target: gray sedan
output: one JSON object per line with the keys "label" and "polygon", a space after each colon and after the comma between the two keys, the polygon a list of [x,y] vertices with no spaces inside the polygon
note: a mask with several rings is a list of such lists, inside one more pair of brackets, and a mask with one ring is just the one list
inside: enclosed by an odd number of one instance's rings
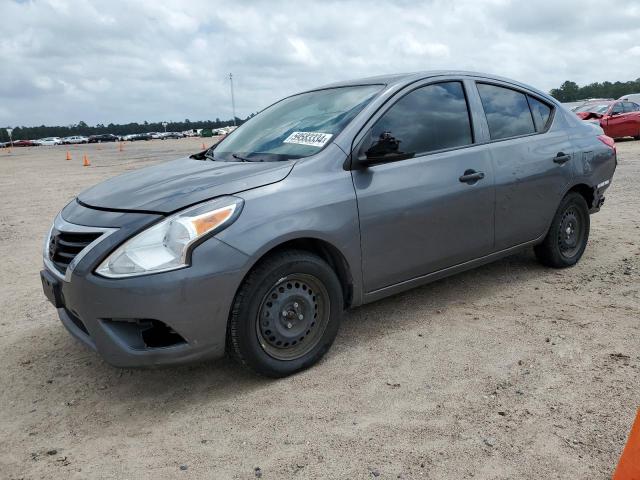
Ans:
{"label": "gray sedan", "polygon": [[582,256],[589,236],[589,215],[599,210],[616,167],[615,144],[597,127],[581,121],[547,94],[515,81],[477,73],[440,71],[378,77],[338,83],[290,96],[268,107],[210,149],[185,158],[118,176],[82,192],[57,215],[44,246],[43,288],[67,330],[115,366],[144,366],[179,363],[222,356],[225,352],[256,372],[277,378],[312,366],[328,351],[336,336],[343,311],[512,254],[524,248],[533,248],[541,263],[554,268],[572,267]]}

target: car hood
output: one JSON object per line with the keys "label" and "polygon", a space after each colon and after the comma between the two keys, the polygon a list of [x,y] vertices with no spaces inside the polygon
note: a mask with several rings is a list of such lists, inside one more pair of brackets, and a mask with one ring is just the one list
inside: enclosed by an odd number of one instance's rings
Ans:
{"label": "car hood", "polygon": [[576,115],[583,120],[594,119],[599,119],[603,117],[603,115],[598,113],[585,111],[586,112],[578,112]]}
{"label": "car hood", "polygon": [[227,195],[281,181],[289,174],[295,162],[229,162],[213,161],[184,158],[135,171],[112,178],[86,190],[79,194],[78,200],[87,206],[112,210],[141,211],[166,214],[221,195]]}

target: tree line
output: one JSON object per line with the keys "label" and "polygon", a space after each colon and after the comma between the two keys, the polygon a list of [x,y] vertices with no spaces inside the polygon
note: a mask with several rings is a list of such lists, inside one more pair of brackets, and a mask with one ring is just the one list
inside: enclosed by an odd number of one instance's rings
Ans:
{"label": "tree line", "polygon": [[[102,124],[91,126],[81,120],[78,124],[66,126],[43,126],[28,127],[22,126],[13,128],[12,136],[13,140],[28,139],[36,139],[48,137],[63,137],[75,135],[81,135],[85,136],[110,133],[117,135],[123,135],[139,133],[161,132],[165,130],[161,122],[151,122],[119,124],[110,123],[106,125]],[[167,122],[166,131],[184,131],[192,129],[214,129],[234,125],[234,120],[221,120],[217,118],[213,120],[192,121],[188,119],[176,122]],[[0,142],[9,142],[9,137],[4,126],[0,131]],[[236,118],[235,124],[240,125],[255,115],[251,115],[245,119]]]}
{"label": "tree line", "polygon": [[[108,125],[100,124],[91,126],[80,120],[78,124],[66,126],[56,126],[14,127],[12,134],[13,140],[26,139],[37,139],[47,137],[64,137],[74,135],[89,135],[110,133],[117,135],[124,135],[137,133],[160,132],[165,131],[162,122],[151,122],[119,124],[109,123]],[[632,93],[640,93],[640,77],[639,79],[623,82],[596,82],[580,87],[577,83],[567,80],[558,88],[551,89],[550,94],[561,102],[569,102],[592,98],[610,98],[617,99],[624,95]],[[214,129],[234,125],[234,120],[221,120],[217,118],[213,120],[193,121],[187,120],[176,122],[168,122],[166,131],[183,131],[191,129]],[[9,138],[5,128],[0,128],[0,142],[8,142]],[[245,119],[236,118],[235,125],[240,125],[256,114],[252,114]]]}
{"label": "tree line", "polygon": [[590,98],[608,98],[617,99],[625,95],[633,93],[640,93],[640,77],[639,79],[623,82],[618,81],[616,82],[596,82],[581,87],[576,83],[572,81],[565,81],[559,88],[551,89],[550,94],[558,100],[562,102],[569,102],[582,100]]}

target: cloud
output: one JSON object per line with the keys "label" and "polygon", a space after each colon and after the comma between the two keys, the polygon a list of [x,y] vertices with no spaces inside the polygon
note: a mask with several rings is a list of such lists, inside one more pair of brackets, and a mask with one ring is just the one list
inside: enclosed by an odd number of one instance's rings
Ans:
{"label": "cloud", "polygon": [[418,57],[426,57],[425,60],[429,60],[430,57],[448,57],[450,51],[448,46],[441,43],[435,43],[425,42],[411,33],[406,33],[392,37],[391,43],[395,48],[398,54],[402,55]]}
{"label": "cloud", "polygon": [[302,38],[296,37],[288,37],[287,39],[290,44],[293,48],[293,50],[291,54],[291,58],[295,61],[299,63],[310,67],[314,67],[318,65],[318,61],[316,56],[312,53],[310,49]]}
{"label": "cloud", "polygon": [[629,80],[639,76],[631,60],[640,54],[640,7],[635,0],[617,0],[613,9],[596,0],[536,0],[456,0],[395,1],[365,0],[298,2],[281,0],[214,3],[207,0],[152,0],[95,2],[90,0],[0,1],[3,34],[0,38],[0,125],[72,124],[81,120],[92,123],[220,118],[231,117],[228,74],[233,71],[237,114],[243,117],[286,95],[334,81],[388,73],[447,68],[484,71],[512,77],[547,91],[570,78],[580,84],[606,80]]}
{"label": "cloud", "polygon": [[626,53],[627,53],[634,56],[640,56],[640,45],[636,45],[628,49]]}

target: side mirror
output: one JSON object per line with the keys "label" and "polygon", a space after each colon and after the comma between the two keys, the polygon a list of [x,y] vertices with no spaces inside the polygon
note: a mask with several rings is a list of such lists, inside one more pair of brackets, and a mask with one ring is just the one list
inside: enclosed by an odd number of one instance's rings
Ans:
{"label": "side mirror", "polygon": [[369,135],[362,141],[357,150],[357,155],[355,159],[355,168],[366,168],[373,165],[392,162],[411,158],[416,154],[412,153],[401,152],[399,148],[401,141],[392,136],[391,132],[383,132],[375,143],[371,144],[371,131],[369,131]]}

